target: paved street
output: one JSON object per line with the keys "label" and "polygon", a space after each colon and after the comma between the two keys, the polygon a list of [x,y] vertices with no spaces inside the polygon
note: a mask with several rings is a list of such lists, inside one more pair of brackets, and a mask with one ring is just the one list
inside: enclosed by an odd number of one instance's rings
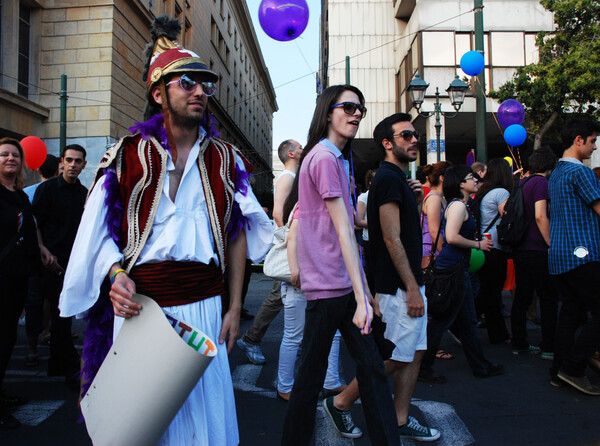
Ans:
{"label": "paved street", "polygon": [[[486,353],[491,361],[505,364],[506,375],[480,380],[471,375],[459,345],[448,336],[444,337],[443,348],[457,356],[453,361],[436,360],[436,372],[447,376],[449,383],[431,386],[417,383],[410,413],[429,426],[441,429],[443,435],[436,445],[584,445],[599,444],[598,415],[600,411],[600,398],[589,397],[567,387],[558,389],[549,384],[548,373],[549,361],[542,360],[537,356],[513,356],[509,344],[489,346],[485,330],[480,330]],[[7,390],[29,398],[29,403],[14,413],[24,425],[18,430],[0,433],[0,445],[91,445],[83,424],[78,424],[77,393],[69,390],[62,379],[45,377],[45,370],[49,347],[41,347],[42,363],[36,368],[25,368],[26,343],[24,326],[20,326],[18,344],[13,355],[5,381]],[[263,349],[268,362],[262,367],[249,364],[242,352],[235,348],[230,358],[236,396],[241,445],[279,445],[286,404],[276,398],[274,383],[283,322],[282,313],[268,331],[263,343]],[[370,444],[366,436],[354,441],[337,437],[320,407],[317,412],[316,445],[346,445],[365,446]],[[261,274],[253,274],[246,305],[249,311],[254,315],[273,283]],[[341,363],[343,376],[348,380],[353,376],[353,365],[343,344]],[[365,431],[365,423],[361,408],[358,403],[353,411],[355,422]],[[73,329],[81,335],[76,342],[81,345],[82,322],[76,322]],[[539,330],[531,331],[531,342],[538,342]],[[600,377],[589,372],[594,383],[600,384]],[[242,333],[251,325],[250,321],[242,323]],[[414,444],[405,440],[404,445]]]}

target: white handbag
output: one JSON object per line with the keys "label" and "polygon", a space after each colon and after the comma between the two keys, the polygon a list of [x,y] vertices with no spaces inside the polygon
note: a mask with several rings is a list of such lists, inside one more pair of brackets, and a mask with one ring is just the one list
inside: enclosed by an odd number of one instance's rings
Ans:
{"label": "white handbag", "polygon": [[290,213],[287,223],[283,226],[274,230],[274,242],[264,260],[263,269],[263,273],[267,276],[275,280],[284,282],[291,283],[291,274],[288,261],[287,252],[287,238],[295,209],[296,209],[297,203]]}

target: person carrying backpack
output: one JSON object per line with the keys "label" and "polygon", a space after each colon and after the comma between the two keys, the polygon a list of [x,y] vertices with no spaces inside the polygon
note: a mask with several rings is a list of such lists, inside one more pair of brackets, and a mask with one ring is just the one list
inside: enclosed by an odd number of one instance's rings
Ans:
{"label": "person carrying backpack", "polygon": [[485,262],[478,274],[481,282],[479,294],[476,300],[477,314],[484,314],[490,343],[499,344],[510,338],[502,313],[502,290],[506,277],[508,253],[508,248],[499,243],[496,229],[513,185],[513,181],[510,167],[507,161],[503,159],[492,159],[489,163],[484,183],[479,188],[475,196],[475,214],[480,214],[480,220],[478,224],[482,234],[489,233],[494,245],[493,249],[485,254]]}
{"label": "person carrying backpack", "polygon": [[[529,158],[529,169],[524,178],[517,183],[515,191],[520,188],[521,207],[517,203],[513,208],[513,214],[509,220],[519,220],[525,223],[523,232],[519,235],[518,230],[506,232],[515,240],[521,238],[515,244],[513,250],[516,278],[516,288],[511,312],[512,354],[541,353],[541,358],[551,360],[554,356],[554,345],[558,308],[558,298],[554,281],[548,270],[548,248],[550,240],[550,226],[548,212],[549,191],[547,178],[556,163],[556,157],[549,148],[545,147],[534,152]],[[540,347],[530,345],[527,339],[526,312],[536,291],[539,298],[542,339]],[[498,228],[500,236],[502,237],[501,223]],[[506,214],[509,205],[504,206]],[[509,202],[515,198],[513,193]],[[508,215],[502,217],[503,223]]]}

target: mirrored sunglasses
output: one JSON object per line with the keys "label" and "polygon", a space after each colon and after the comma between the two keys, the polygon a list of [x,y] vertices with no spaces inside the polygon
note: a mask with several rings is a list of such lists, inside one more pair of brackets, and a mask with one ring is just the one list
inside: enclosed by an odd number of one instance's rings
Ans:
{"label": "mirrored sunglasses", "polygon": [[201,87],[204,94],[208,97],[212,96],[216,91],[217,87],[216,83],[207,81],[199,82],[190,78],[185,73],[179,80],[175,80],[167,83],[166,86],[176,83],[187,93],[193,93],[196,89],[196,88],[199,83]]}

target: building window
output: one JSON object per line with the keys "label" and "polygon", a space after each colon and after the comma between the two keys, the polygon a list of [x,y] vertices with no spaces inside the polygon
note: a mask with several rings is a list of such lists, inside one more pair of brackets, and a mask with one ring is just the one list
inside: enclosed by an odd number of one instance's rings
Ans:
{"label": "building window", "polygon": [[191,24],[187,18],[186,17],[185,21],[182,39],[183,41],[183,45],[186,49],[192,46],[192,39]]}
{"label": "building window", "polygon": [[216,48],[218,49],[218,30],[217,25],[213,17],[211,17],[211,41],[215,47]]}
{"label": "building window", "polygon": [[30,23],[31,9],[20,3],[19,20],[19,46],[18,50],[19,54],[18,61],[18,94],[27,97],[29,90],[29,74],[30,52],[30,33],[31,27]]}

